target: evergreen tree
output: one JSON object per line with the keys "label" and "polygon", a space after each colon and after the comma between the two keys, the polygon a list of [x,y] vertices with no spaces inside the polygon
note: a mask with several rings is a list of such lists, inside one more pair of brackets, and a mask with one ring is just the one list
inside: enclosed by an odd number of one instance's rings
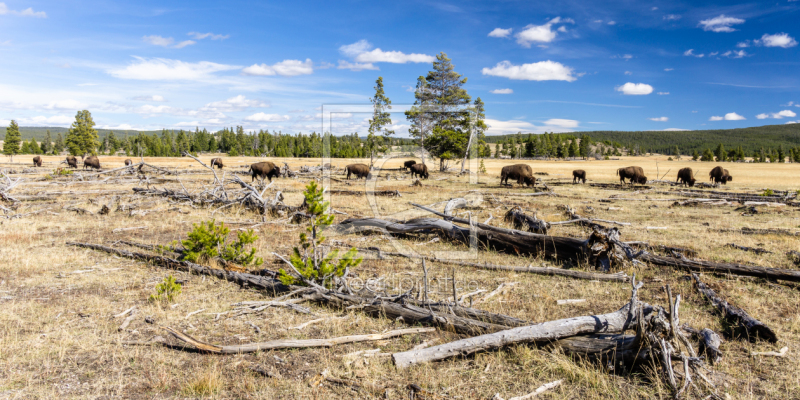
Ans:
{"label": "evergreen tree", "polygon": [[62,152],[65,148],[65,143],[61,133],[58,133],[58,134],[53,146],[53,152],[54,154],[58,154]]}
{"label": "evergreen tree", "polygon": [[46,134],[44,139],[40,146],[40,148],[43,154],[49,154],[52,152],[53,148],[51,134],[49,130],[46,130]]}
{"label": "evergreen tree", "polygon": [[95,124],[89,111],[87,110],[78,111],[78,112],[66,138],[66,146],[72,155],[80,155],[88,153],[95,154],[95,150],[98,146],[98,133],[94,128]]}
{"label": "evergreen tree", "polygon": [[718,162],[722,162],[727,161],[727,154],[724,148],[723,144],[720,143],[717,148],[715,152],[716,158]]}
{"label": "evergreen tree", "polygon": [[693,150],[692,156],[692,160],[695,161],[697,161],[700,157],[700,156],[697,150]]}
{"label": "evergreen tree", "polygon": [[675,146],[674,153],[675,159],[679,160],[681,159],[681,155],[680,150],[678,147],[679,146]]}
{"label": "evergreen tree", "polygon": [[41,149],[35,138],[31,138],[31,140],[29,144],[29,152],[32,154],[41,154]]}
{"label": "evergreen tree", "polygon": [[581,158],[586,159],[590,156],[592,141],[589,135],[583,135],[580,140],[579,155]]}
{"label": "evergreen tree", "polygon": [[3,154],[10,156],[12,163],[13,161],[13,156],[20,153],[20,148],[21,136],[17,122],[15,120],[11,120],[9,125],[6,129],[6,133],[4,141],[3,150]]}
{"label": "evergreen tree", "polygon": [[780,163],[784,163],[785,161],[785,155],[783,145],[781,145],[778,147],[777,154],[777,161]]}
{"label": "evergreen tree", "polygon": [[27,154],[31,153],[30,146],[28,141],[23,141],[21,147],[20,145],[20,149],[19,153],[22,154]]}
{"label": "evergreen tree", "polygon": [[705,161],[709,162],[714,161],[714,154],[711,150],[707,148],[704,152],[701,158],[701,161]]}
{"label": "evergreen tree", "polygon": [[385,95],[382,77],[377,78],[375,88],[375,94],[370,100],[373,106],[373,115],[369,122],[368,134],[366,147],[370,155],[370,167],[373,166],[375,153],[387,152],[387,148],[384,145],[385,139],[389,139],[395,132],[385,128],[392,124],[391,115],[387,110],[391,110],[391,100]]}
{"label": "evergreen tree", "polygon": [[569,147],[568,154],[570,158],[577,157],[579,154],[579,150],[580,152],[576,139],[572,139],[570,144]]}

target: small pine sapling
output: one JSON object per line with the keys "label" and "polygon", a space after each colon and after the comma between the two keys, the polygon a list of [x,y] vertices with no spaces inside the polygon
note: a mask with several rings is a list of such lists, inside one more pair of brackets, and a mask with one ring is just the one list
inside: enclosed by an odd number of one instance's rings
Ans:
{"label": "small pine sapling", "polygon": [[244,247],[255,242],[259,237],[251,230],[237,232],[237,240],[232,243],[228,242],[229,229],[221,222],[218,226],[213,219],[204,223],[195,224],[187,239],[181,241],[183,248],[183,259],[192,262],[200,262],[209,260],[216,257],[245,266],[252,264],[259,265],[263,263],[262,259],[255,256],[256,249],[252,248],[248,250]]}
{"label": "small pine sapling", "polygon": [[150,295],[149,300],[152,302],[157,302],[161,301],[172,302],[177,295],[181,293],[182,288],[181,284],[177,283],[175,279],[171,274],[165,278],[163,282],[156,285],[156,294]]}

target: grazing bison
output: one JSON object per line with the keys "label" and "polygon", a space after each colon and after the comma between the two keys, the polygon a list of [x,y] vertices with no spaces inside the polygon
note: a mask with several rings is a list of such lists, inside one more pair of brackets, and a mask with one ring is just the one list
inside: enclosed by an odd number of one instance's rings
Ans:
{"label": "grazing bison", "polygon": [[40,156],[35,156],[34,158],[33,156],[33,161],[34,167],[41,167],[42,165],[42,160]]}
{"label": "grazing bison", "polygon": [[408,160],[410,161],[405,161],[403,165],[404,165],[404,170],[408,170],[411,166],[415,165],[417,162],[413,160]]}
{"label": "grazing bison", "polygon": [[77,158],[74,156],[68,156],[66,159],[66,161],[68,165],[68,167],[72,168],[76,168],[78,167],[77,162]]}
{"label": "grazing bison", "polygon": [[720,183],[725,184],[729,181],[732,181],[732,177],[727,169],[725,169],[720,166],[716,166],[715,168],[711,170],[709,174],[710,180],[714,183]]}
{"label": "grazing bison", "polygon": [[98,156],[91,155],[93,156],[86,157],[83,161],[83,163],[84,169],[91,168],[97,169],[101,169],[101,168]]}
{"label": "grazing bison", "polygon": [[643,168],[636,166],[631,166],[629,167],[621,168],[617,170],[617,174],[620,178],[620,183],[623,184],[625,183],[625,179],[629,179],[631,185],[632,184],[637,183],[642,184],[646,183],[647,179],[643,172]]}
{"label": "grazing bison", "polygon": [[248,171],[252,176],[251,182],[253,182],[257,176],[262,182],[265,177],[272,181],[273,177],[278,177],[280,174],[280,168],[273,163],[268,161],[263,162],[255,163],[251,165]]}
{"label": "grazing bison", "polygon": [[124,161],[124,165],[127,166],[128,166],[132,165],[132,161],[131,159],[127,159]]}
{"label": "grazing bison", "polygon": [[687,167],[688,168],[683,168],[678,171],[676,182],[680,181],[681,183],[690,187],[694,186],[696,179],[694,178],[692,169]]}
{"label": "grazing bison", "polygon": [[345,167],[345,171],[347,174],[347,179],[350,179],[351,175],[355,175],[357,179],[363,178],[367,178],[370,172],[370,168],[365,164],[358,163],[360,164],[350,164]]}
{"label": "grazing bison", "polygon": [[411,170],[411,177],[414,178],[415,176],[420,177],[424,179],[428,179],[429,175],[427,166],[424,164],[420,164],[414,163],[416,164],[410,165],[409,169]]}
{"label": "grazing bison", "polygon": [[517,164],[503,167],[501,171],[501,184],[507,184],[509,179],[516,179],[518,185],[524,184],[528,186],[535,186],[535,177],[533,176],[533,172],[530,166],[526,164]]}
{"label": "grazing bison", "polygon": [[210,164],[212,169],[216,165],[218,169],[222,169],[223,167],[224,166],[221,158],[212,158]]}
{"label": "grazing bison", "polygon": [[582,183],[586,183],[586,171],[584,170],[575,170],[572,172],[573,176],[573,185],[577,181],[582,181]]}

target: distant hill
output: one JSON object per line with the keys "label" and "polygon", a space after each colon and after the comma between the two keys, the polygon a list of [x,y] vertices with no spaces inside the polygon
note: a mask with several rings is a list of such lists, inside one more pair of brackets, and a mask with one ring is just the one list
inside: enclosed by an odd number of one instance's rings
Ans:
{"label": "distant hill", "polygon": [[[62,133],[62,137],[65,137],[69,129],[61,127],[20,127],[20,132],[23,140],[29,140],[34,137],[40,143],[44,138],[48,129],[51,133],[52,138],[54,141],[58,133]],[[97,129],[99,137],[102,137],[112,130],[118,138],[124,138],[126,134],[133,136],[134,135],[138,135],[139,131],[131,130],[119,130]],[[0,126],[0,141],[5,137],[5,130]],[[159,133],[162,131],[142,131],[147,134]]]}
{"label": "distant hill", "polygon": [[[700,154],[706,149],[714,149],[721,143],[728,150],[742,146],[743,150],[748,154],[762,147],[766,149],[777,149],[781,144],[785,149],[794,148],[800,146],[800,124],[787,124],[733,129],[682,131],[596,131],[574,132],[566,134],[575,136],[588,135],[593,140],[599,142],[607,141],[620,143],[628,149],[637,144],[648,152],[666,154],[671,154],[677,145],[682,154],[690,154],[696,149]],[[517,135],[503,135],[501,136],[487,136],[487,142],[496,143]],[[525,132],[522,136],[527,137]]]}

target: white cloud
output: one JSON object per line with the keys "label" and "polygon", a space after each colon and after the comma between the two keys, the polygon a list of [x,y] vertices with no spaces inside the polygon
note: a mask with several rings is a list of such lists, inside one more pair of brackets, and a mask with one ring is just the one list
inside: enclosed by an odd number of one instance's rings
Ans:
{"label": "white cloud", "polygon": [[792,47],[797,46],[798,42],[794,38],[790,36],[786,33],[779,33],[774,35],[764,34],[760,40],[753,41],[758,45],[762,45],[766,47],[775,47],[788,48]]}
{"label": "white cloud", "polygon": [[722,56],[735,59],[742,58],[748,56],[748,55],[744,50],[740,50],[738,51],[728,51],[722,54]]}
{"label": "white cloud", "polygon": [[514,80],[528,80],[537,81],[556,80],[572,82],[578,79],[573,76],[573,69],[556,62],[548,60],[533,63],[518,65],[514,65],[507,61],[499,62],[494,68],[483,68],[481,71],[483,75],[487,75],[505,77]]}
{"label": "white cloud", "polygon": [[506,89],[495,89],[490,91],[491,93],[496,94],[512,94],[513,92],[513,90],[509,88],[504,88]]}
{"label": "white cloud", "polygon": [[155,114],[178,114],[183,110],[165,105],[154,106],[147,104],[137,108],[135,111],[140,114],[154,115]]}
{"label": "white cloud", "polygon": [[705,20],[700,21],[698,26],[702,26],[704,31],[723,32],[733,32],[737,30],[732,28],[732,25],[741,24],[746,20],[733,17],[729,17],[722,14],[720,16]]}
{"label": "white cloud", "polygon": [[112,125],[97,125],[97,128],[103,129],[118,130],[136,130],[132,125],[123,123],[124,124]]}
{"label": "white cloud", "polygon": [[670,14],[663,16],[663,19],[669,21],[674,21],[680,19],[681,17],[680,15]]}
{"label": "white cloud", "polygon": [[720,121],[725,120],[730,121],[745,120],[746,118],[734,112],[730,112],[732,113],[727,113],[724,117],[718,116],[713,116],[708,120],[711,121]]}
{"label": "white cloud", "polygon": [[621,92],[625,95],[647,95],[653,92],[653,87],[650,85],[642,83],[636,83],[628,82],[621,86],[616,87],[615,90]]}
{"label": "white cloud", "polygon": [[666,122],[670,119],[668,117],[662,116],[663,117],[649,118],[648,118],[649,120],[659,122]]}
{"label": "white cloud", "polygon": [[200,112],[215,112],[219,113],[241,111],[249,108],[270,107],[269,105],[259,100],[252,99],[248,99],[243,95],[239,95],[223,101],[218,101],[209,103],[199,109]]}
{"label": "white cloud", "polygon": [[208,38],[212,40],[222,40],[226,39],[230,37],[229,35],[216,34],[210,33],[212,32],[204,33],[194,32],[190,32],[187,34],[195,39],[200,40]]}
{"label": "white cloud", "polygon": [[507,29],[497,28],[493,29],[488,35],[489,37],[504,38],[508,37],[511,34],[512,30],[511,28]]}
{"label": "white cloud", "polygon": [[694,53],[694,49],[689,49],[683,53],[685,57],[686,56],[693,56],[699,58],[705,57],[704,56],[704,54],[698,54]]}
{"label": "white cloud", "polygon": [[48,103],[44,108],[50,110],[81,110],[85,109],[89,106],[82,102],[72,99],[67,99]]}
{"label": "white cloud", "polygon": [[559,16],[542,25],[528,25],[520,32],[515,35],[517,42],[524,47],[529,48],[532,43],[547,43],[551,42],[556,38],[557,33],[551,29],[553,25],[562,21]]}
{"label": "white cloud", "polygon": [[291,118],[287,115],[272,114],[268,114],[261,112],[254,114],[244,118],[244,120],[254,122],[280,122],[289,120]]}
{"label": "white cloud", "polygon": [[769,117],[776,119],[788,118],[792,118],[796,116],[797,114],[791,110],[782,110],[782,111],[775,113],[768,114],[764,113],[757,115],[758,120],[759,119],[765,119]]}
{"label": "white cloud", "polygon": [[45,116],[39,116],[28,118],[19,118],[18,123],[23,124],[27,126],[51,126],[53,125],[58,126],[71,125],[72,122],[74,122],[74,118],[72,117],[61,115],[47,117]]}
{"label": "white cloud", "polygon": [[669,92],[657,92],[658,95],[668,95],[671,93]]}
{"label": "white cloud", "polygon": [[665,72],[669,72],[674,70],[674,68],[665,68],[664,70]]}
{"label": "white cloud", "polygon": [[149,44],[164,47],[170,47],[179,49],[196,43],[196,42],[192,40],[188,40],[178,43],[173,46],[175,40],[171,37],[166,38],[158,35],[150,35],[148,36],[144,36],[143,40]]}
{"label": "white cloud", "polygon": [[246,75],[267,76],[275,76],[273,75],[290,76],[307,75],[313,73],[313,64],[311,59],[306,59],[304,62],[299,60],[285,60],[272,65],[260,64],[255,64],[245,68],[241,71]]}
{"label": "white cloud", "polygon": [[151,96],[141,96],[133,97],[133,100],[145,101],[164,102],[167,100],[162,96],[160,95],[153,95]]}
{"label": "white cloud", "polygon": [[675,128],[667,128],[662,131],[689,131],[689,129]]}
{"label": "white cloud", "polygon": [[758,119],[764,119],[769,118],[769,114],[763,113],[761,114],[759,114],[755,117]]}
{"label": "white cloud", "polygon": [[0,2],[0,15],[13,15],[33,17],[40,18],[46,18],[47,16],[45,12],[39,11],[34,11],[31,7],[20,11],[11,10],[7,8],[6,3]]}
{"label": "white cloud", "polygon": [[796,120],[798,121],[788,121],[784,124],[799,124],[800,122],[800,120]]}
{"label": "white cloud", "polygon": [[348,56],[353,57],[357,56],[357,55],[370,50],[373,46],[366,40],[363,39],[350,45],[344,45],[339,48],[340,52]]}
{"label": "white cloud", "polygon": [[435,57],[430,55],[415,53],[408,54],[398,51],[382,51],[379,47],[370,51],[359,54],[355,57],[355,61],[367,63],[380,62],[397,63],[401,64],[410,62],[417,63],[430,63],[435,61]]}
{"label": "white cloud", "polygon": [[722,121],[724,118],[720,116],[713,116],[709,118],[709,121]]}
{"label": "white cloud", "polygon": [[712,52],[707,55],[710,57],[712,57],[717,55],[720,53],[717,51],[713,52]]}
{"label": "white cloud", "polygon": [[561,26],[556,30],[559,32],[565,33],[568,32],[568,31],[566,27],[567,26]]}
{"label": "white cloud", "polygon": [[576,120],[564,119],[548,119],[545,123],[545,125],[550,126],[554,126],[564,128],[577,128],[580,122]]}
{"label": "white cloud", "polygon": [[748,40],[745,41],[737,43],[736,47],[741,48],[746,48],[750,46],[750,41]]}
{"label": "white cloud", "polygon": [[607,22],[608,25],[616,25],[616,21],[612,21],[614,20]]}
{"label": "white cloud", "polygon": [[632,75],[632,72],[630,71],[625,71],[624,74],[627,75]]}
{"label": "white cloud", "polygon": [[155,58],[148,59],[140,57],[133,57],[137,60],[126,67],[107,70],[107,73],[115,77],[123,79],[148,80],[197,80],[211,78],[213,73],[242,68],[238,66],[222,64],[204,61],[194,63],[171,59]]}
{"label": "white cloud", "polygon": [[337,69],[348,69],[352,71],[371,70],[379,70],[379,68],[371,63],[351,63],[347,61],[343,60],[339,60],[339,63]]}
{"label": "white cloud", "polygon": [[186,40],[178,43],[174,46],[173,47],[177,49],[178,49],[191,45],[196,44],[196,42],[192,40]]}

